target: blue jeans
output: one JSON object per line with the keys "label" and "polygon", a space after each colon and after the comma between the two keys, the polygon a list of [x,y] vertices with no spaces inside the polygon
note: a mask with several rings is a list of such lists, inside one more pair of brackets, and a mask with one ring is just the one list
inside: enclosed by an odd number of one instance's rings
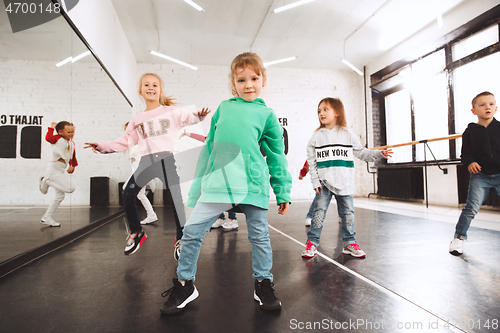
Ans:
{"label": "blue jeans", "polygon": [[353,199],[352,195],[340,196],[342,195],[336,195],[324,186],[320,187],[320,194],[316,194],[313,204],[316,203],[316,207],[309,231],[308,231],[307,236],[310,242],[316,246],[319,246],[321,233],[323,228],[323,224],[332,196],[335,196],[337,203],[338,214],[342,221],[341,232],[344,248],[350,244],[356,243],[354,225],[354,214]]}
{"label": "blue jeans", "polygon": [[312,220],[314,216],[314,213],[316,209],[317,196],[316,195],[312,202],[309,210],[306,216],[306,218],[310,218]]}
{"label": "blue jeans", "polygon": [[[232,204],[208,203],[202,203],[198,202],[195,207],[183,230],[182,244],[182,248],[178,262],[177,275],[179,280],[184,281],[195,280],[195,276],[197,269],[197,262],[199,255],[202,242],[205,235],[210,229],[221,213],[231,208]],[[253,278],[258,280],[269,279],[273,282],[273,276],[270,272],[273,263],[272,252],[268,229],[267,214],[267,210],[252,205],[242,204],[238,204],[239,207],[245,215],[248,231],[248,238],[252,245],[252,258]]]}
{"label": "blue jeans", "polygon": [[491,188],[495,189],[497,197],[500,197],[500,174],[488,175],[479,172],[479,173],[470,175],[470,180],[469,184],[467,201],[465,207],[464,207],[457,223],[454,237],[464,240],[467,240],[467,232],[473,219],[478,212],[481,206],[488,197]]}

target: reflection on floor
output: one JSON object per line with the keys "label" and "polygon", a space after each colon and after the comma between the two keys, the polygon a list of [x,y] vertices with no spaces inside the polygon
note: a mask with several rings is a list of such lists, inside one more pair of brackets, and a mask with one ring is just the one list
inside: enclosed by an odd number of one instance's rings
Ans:
{"label": "reflection on floor", "polygon": [[[206,234],[199,261],[196,285],[201,295],[182,312],[171,317],[160,315],[159,309],[164,301],[159,295],[171,286],[171,280],[175,275],[176,263],[172,256],[175,231],[172,212],[168,209],[157,209],[161,222],[145,227],[149,239],[137,253],[129,257],[124,256],[125,234],[124,217],[119,217],[88,235],[0,279],[0,325],[2,332],[276,332],[319,332],[323,331],[360,332],[498,332],[500,310],[500,231],[471,227],[462,257],[454,257],[447,252],[454,229],[450,216],[460,210],[428,208],[370,199],[355,199],[355,218],[358,243],[367,254],[366,260],[343,255],[334,203],[328,212],[318,256],[310,260],[303,260],[300,255],[304,247],[307,228],[302,224],[310,203],[296,202],[285,216],[278,215],[275,205],[268,213],[274,258],[273,270],[275,286],[282,304],[282,311],[275,313],[262,312],[254,300],[251,261],[251,247],[248,241],[244,215],[238,214],[239,230],[230,232],[217,229]],[[498,225],[499,212],[490,212],[496,219]]]}
{"label": "reflection on floor", "polygon": [[59,207],[54,216],[55,220],[61,223],[61,227],[52,227],[39,223],[41,219],[48,207],[11,207],[1,206],[0,211],[0,263],[24,252],[40,246],[75,231],[96,221],[119,211],[121,207],[95,207],[91,209],[87,207]]}

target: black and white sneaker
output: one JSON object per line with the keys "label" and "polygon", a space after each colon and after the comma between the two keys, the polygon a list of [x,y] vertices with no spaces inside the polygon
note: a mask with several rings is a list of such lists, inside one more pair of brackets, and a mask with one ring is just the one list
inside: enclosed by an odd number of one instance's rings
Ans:
{"label": "black and white sneaker", "polygon": [[147,238],[147,236],[144,232],[144,231],[139,232],[141,233],[135,233],[131,234],[127,237],[127,241],[125,249],[125,255],[130,255],[135,253],[140,248]]}
{"label": "black and white sneaker", "polygon": [[173,314],[182,311],[186,305],[196,299],[199,295],[197,290],[192,281],[186,281],[184,287],[177,279],[173,279],[174,286],[161,294],[162,297],[168,297],[168,299],[161,308],[160,312],[164,314]]}
{"label": "black and white sneaker", "polygon": [[174,259],[178,261],[179,259],[180,254],[182,245],[180,238],[179,240],[175,239],[174,242],[175,242],[174,247]]}
{"label": "black and white sneaker", "polygon": [[264,279],[264,280],[260,282],[257,280],[255,280],[255,284],[254,299],[259,302],[261,309],[268,311],[272,311],[281,309],[281,303],[277,297],[275,290],[273,288],[274,284],[268,279]]}

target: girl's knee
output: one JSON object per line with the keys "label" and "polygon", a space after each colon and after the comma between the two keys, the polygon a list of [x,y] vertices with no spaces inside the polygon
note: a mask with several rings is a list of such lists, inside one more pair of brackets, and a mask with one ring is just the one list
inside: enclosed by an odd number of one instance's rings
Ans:
{"label": "girl's knee", "polygon": [[345,214],[346,223],[349,225],[353,225],[354,223],[354,215],[352,214],[347,214],[346,216]]}

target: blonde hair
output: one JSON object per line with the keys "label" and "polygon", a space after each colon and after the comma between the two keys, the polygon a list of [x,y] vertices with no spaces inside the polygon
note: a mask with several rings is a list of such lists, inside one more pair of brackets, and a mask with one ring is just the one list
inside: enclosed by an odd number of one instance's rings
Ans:
{"label": "blonde hair", "polygon": [[473,98],[471,103],[473,108],[475,108],[475,104],[478,98],[484,96],[490,96],[490,95],[494,97],[494,96],[491,92],[485,91],[481,93],[480,93]]}
{"label": "blonde hair", "polygon": [[238,97],[237,91],[234,86],[234,79],[236,75],[236,71],[239,69],[244,69],[247,67],[251,67],[256,72],[258,76],[263,76],[261,77],[266,78],[266,70],[263,63],[262,59],[255,53],[249,52],[245,52],[235,57],[231,64],[229,77],[230,87],[233,96]]}
{"label": "blonde hair", "polygon": [[141,93],[142,83],[143,78],[147,76],[154,76],[159,80],[160,86],[160,94],[159,101],[160,105],[169,106],[175,105],[174,98],[170,97],[172,96],[166,97],[164,94],[163,81],[157,74],[151,73],[146,73],[141,76],[139,83],[139,88],[138,90],[139,94]]}
{"label": "blonde hair", "polygon": [[[326,103],[333,109],[336,116],[336,126],[339,126],[340,128],[347,129],[347,125],[344,105],[343,104],[341,100],[337,98],[327,97],[321,100],[318,105],[318,110],[321,103],[325,102]],[[317,131],[326,126],[320,122],[320,126],[314,131]]]}

